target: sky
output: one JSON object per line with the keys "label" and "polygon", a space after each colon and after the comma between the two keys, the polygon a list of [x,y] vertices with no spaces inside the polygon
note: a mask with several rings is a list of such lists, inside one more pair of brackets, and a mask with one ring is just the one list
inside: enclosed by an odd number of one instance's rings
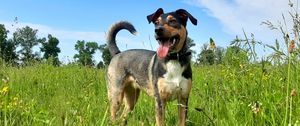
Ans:
{"label": "sky", "polygon": [[[165,13],[181,9],[185,9],[195,17],[198,21],[197,27],[189,23],[187,25],[188,33],[189,37],[193,39],[196,45],[193,49],[199,53],[202,45],[209,42],[209,38],[213,38],[217,46],[220,46],[225,48],[229,46],[231,41],[237,36],[243,37],[243,28],[247,35],[254,34],[257,40],[269,44],[273,44],[276,38],[280,39],[280,34],[273,30],[271,30],[261,23],[268,20],[276,24],[282,20],[282,14],[288,16],[288,12],[291,10],[288,5],[288,0],[129,0],[125,1],[117,0],[24,0],[0,0],[0,24],[4,24],[6,29],[10,31],[9,38],[17,28],[28,26],[34,29],[38,29],[38,37],[47,37],[48,33],[60,40],[59,46],[62,52],[59,55],[60,60],[64,62],[68,62],[73,60],[73,56],[77,53],[74,46],[78,40],[82,40],[96,42],[100,45],[106,43],[106,33],[111,25],[116,22],[124,20],[131,22],[139,33],[135,36],[126,31],[121,31],[117,37],[117,43],[121,51],[136,48],[155,50],[159,46],[154,38],[154,26],[147,21],[146,16],[154,12],[159,8],[163,8]],[[101,61],[101,55],[98,51],[94,57],[96,61]],[[33,50],[38,50],[38,46]],[[17,16],[17,22],[14,21]],[[291,1],[295,3],[298,1]]]}

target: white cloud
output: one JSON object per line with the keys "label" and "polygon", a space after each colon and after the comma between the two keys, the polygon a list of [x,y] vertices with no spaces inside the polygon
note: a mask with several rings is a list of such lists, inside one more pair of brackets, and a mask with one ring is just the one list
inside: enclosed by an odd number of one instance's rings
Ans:
{"label": "white cloud", "polygon": [[[290,9],[288,5],[288,0],[186,0],[185,2],[189,3],[189,4],[197,6],[204,9],[210,16],[214,17],[221,22],[222,26],[223,24],[222,30],[231,35],[243,35],[242,28],[248,33],[254,33],[257,39],[267,43],[274,42],[275,38],[282,38],[277,32],[269,30],[266,25],[261,25],[262,22],[268,20],[272,22],[277,23],[278,21],[282,21],[282,14],[289,16],[288,12]],[[288,26],[291,26],[291,23],[288,23]]]}

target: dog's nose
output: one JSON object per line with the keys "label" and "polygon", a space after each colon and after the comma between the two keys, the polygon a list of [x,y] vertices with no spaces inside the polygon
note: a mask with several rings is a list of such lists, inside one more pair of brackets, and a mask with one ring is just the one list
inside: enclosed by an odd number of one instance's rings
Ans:
{"label": "dog's nose", "polygon": [[155,33],[157,34],[161,34],[164,30],[163,26],[159,26],[155,28]]}

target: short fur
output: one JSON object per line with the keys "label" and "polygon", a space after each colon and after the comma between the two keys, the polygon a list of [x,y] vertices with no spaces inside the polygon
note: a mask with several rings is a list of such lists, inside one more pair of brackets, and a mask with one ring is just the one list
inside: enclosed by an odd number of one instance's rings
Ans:
{"label": "short fur", "polygon": [[197,24],[197,20],[190,14],[186,10],[180,9],[174,12],[164,14],[163,10],[160,8],[154,13],[148,16],[147,17],[148,21],[155,24],[155,36],[161,46],[167,43],[169,48],[170,48],[166,57],[158,57],[157,52],[148,50],[138,49],[133,49],[122,52],[117,48],[115,37],[120,30],[125,29],[133,33],[137,32],[130,22],[122,21],[112,25],[108,33],[107,43],[111,54],[113,57],[108,68],[107,76],[108,86],[108,96],[110,104],[111,120],[114,121],[117,119],[117,113],[121,104],[124,102],[125,106],[122,116],[126,123],[128,113],[133,110],[139,96],[140,90],[145,91],[150,96],[155,97],[156,107],[156,124],[160,126],[164,124],[164,115],[166,102],[171,100],[178,99],[179,125],[185,125],[186,120],[189,92],[190,94],[192,83],[192,72],[190,64],[191,54],[187,47],[186,41],[187,37],[186,25],[187,19],[190,19],[195,26]]}

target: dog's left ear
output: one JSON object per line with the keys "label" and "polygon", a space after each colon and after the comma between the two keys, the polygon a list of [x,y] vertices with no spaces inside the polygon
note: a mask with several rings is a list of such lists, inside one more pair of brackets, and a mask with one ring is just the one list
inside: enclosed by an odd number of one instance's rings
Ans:
{"label": "dog's left ear", "polygon": [[180,18],[181,18],[185,21],[187,21],[188,17],[192,23],[192,24],[197,25],[197,19],[194,18],[190,13],[183,9],[179,9],[175,11],[176,14],[180,16]]}
{"label": "dog's left ear", "polygon": [[154,22],[155,22],[160,15],[164,13],[162,8],[159,8],[156,12],[147,16],[147,19],[149,23]]}

